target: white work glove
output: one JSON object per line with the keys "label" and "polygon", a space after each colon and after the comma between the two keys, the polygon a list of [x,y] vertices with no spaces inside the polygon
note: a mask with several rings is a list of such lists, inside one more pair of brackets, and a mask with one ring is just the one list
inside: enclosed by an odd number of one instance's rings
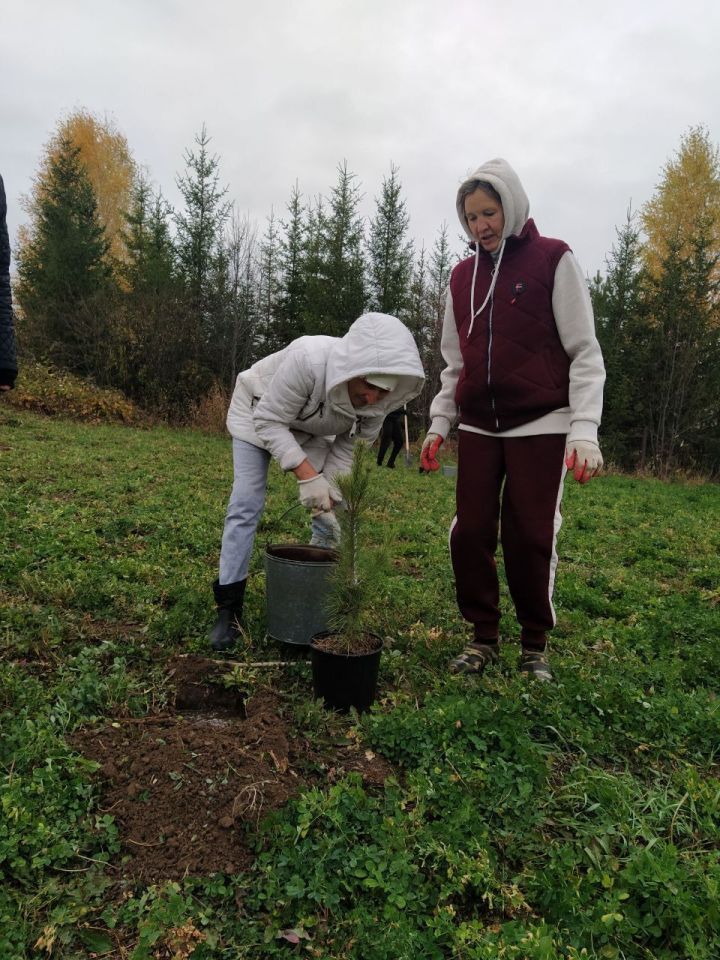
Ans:
{"label": "white work glove", "polygon": [[422,446],[420,456],[420,469],[429,472],[437,471],[440,467],[440,464],[437,455],[439,448],[445,440],[440,434],[433,432],[428,432]]}
{"label": "white work glove", "polygon": [[341,535],[341,527],[334,510],[326,511],[313,510],[313,533],[310,544],[316,546],[330,547],[339,545]]}
{"label": "white work glove", "polygon": [[326,512],[332,510],[335,502],[333,494],[333,489],[326,479],[321,473],[307,480],[298,480],[299,499],[301,504],[308,509]]}
{"label": "white work glove", "polygon": [[565,464],[568,470],[573,472],[574,480],[584,484],[599,473],[603,465],[603,458],[598,444],[587,440],[567,441],[565,455]]}

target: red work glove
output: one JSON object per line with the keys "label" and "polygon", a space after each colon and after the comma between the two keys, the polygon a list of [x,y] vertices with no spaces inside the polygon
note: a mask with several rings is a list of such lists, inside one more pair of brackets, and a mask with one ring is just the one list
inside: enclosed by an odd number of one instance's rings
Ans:
{"label": "red work glove", "polygon": [[429,432],[424,441],[421,451],[420,457],[421,469],[427,472],[437,471],[440,467],[437,455],[439,448],[444,441],[442,436],[433,432]]}
{"label": "red work glove", "polygon": [[603,459],[599,446],[595,443],[583,440],[578,440],[567,443],[565,454],[565,464],[568,470],[573,472],[574,480],[584,484],[599,473],[603,465]]}

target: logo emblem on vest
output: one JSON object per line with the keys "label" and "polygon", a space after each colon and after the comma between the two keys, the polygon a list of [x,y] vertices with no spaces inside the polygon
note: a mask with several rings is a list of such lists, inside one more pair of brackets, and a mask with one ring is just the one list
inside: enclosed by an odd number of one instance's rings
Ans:
{"label": "logo emblem on vest", "polygon": [[513,286],[513,291],[516,296],[518,296],[524,293],[526,289],[526,285],[524,281],[516,281]]}

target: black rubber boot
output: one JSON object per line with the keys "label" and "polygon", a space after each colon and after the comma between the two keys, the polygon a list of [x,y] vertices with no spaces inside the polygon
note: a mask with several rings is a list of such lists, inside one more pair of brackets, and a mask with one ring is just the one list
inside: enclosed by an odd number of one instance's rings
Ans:
{"label": "black rubber boot", "polygon": [[218,617],[208,636],[212,649],[219,651],[225,651],[234,647],[240,632],[240,619],[242,615],[245,589],[247,580],[221,585],[217,579],[213,584],[213,591],[218,611]]}

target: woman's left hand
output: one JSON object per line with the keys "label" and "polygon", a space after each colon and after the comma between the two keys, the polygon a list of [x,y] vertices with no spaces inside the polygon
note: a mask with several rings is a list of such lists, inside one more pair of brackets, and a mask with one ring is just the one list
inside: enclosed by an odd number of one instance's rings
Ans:
{"label": "woman's left hand", "polygon": [[583,440],[568,442],[565,453],[565,464],[568,470],[573,472],[574,479],[580,483],[586,483],[593,477],[598,475],[603,465],[603,459],[599,446],[595,443]]}

